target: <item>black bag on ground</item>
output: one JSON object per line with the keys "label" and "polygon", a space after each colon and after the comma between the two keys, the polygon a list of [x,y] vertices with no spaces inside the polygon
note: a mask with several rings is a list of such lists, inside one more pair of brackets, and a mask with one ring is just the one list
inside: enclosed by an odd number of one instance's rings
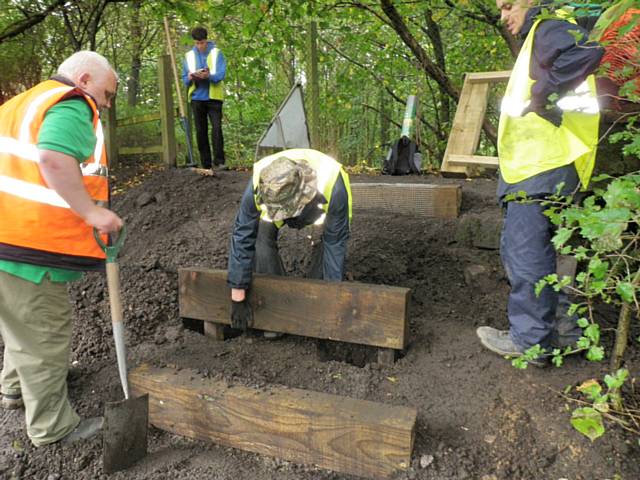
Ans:
{"label": "black bag on ground", "polygon": [[384,161],[383,166],[382,173],[386,175],[397,175],[420,174],[420,169],[416,163],[416,153],[420,154],[416,143],[405,137],[402,137],[392,145]]}

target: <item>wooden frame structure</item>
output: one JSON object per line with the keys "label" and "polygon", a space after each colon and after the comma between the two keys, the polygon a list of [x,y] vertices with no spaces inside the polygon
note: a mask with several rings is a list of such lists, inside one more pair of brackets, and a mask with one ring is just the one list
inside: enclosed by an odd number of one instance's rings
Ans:
{"label": "wooden frame structure", "polygon": [[[104,127],[105,139],[105,145],[109,162],[111,167],[117,166],[119,159],[119,155],[150,154],[160,154],[165,165],[171,167],[176,166],[177,148],[174,123],[172,83],[170,74],[171,70],[170,59],[168,55],[158,56],[158,84],[160,95],[160,104],[158,112],[149,114],[117,119],[117,115],[115,101],[110,108],[106,111]],[[120,146],[117,137],[117,129],[123,127],[160,120],[161,144],[142,147]]]}
{"label": "wooden frame structure", "polygon": [[493,169],[498,169],[498,157],[481,156],[475,155],[478,145],[481,131],[486,111],[489,91],[491,84],[508,80],[512,71],[499,71],[497,72],[466,73],[465,79],[441,167],[441,173],[446,174],[454,174],[472,176],[474,168]]}

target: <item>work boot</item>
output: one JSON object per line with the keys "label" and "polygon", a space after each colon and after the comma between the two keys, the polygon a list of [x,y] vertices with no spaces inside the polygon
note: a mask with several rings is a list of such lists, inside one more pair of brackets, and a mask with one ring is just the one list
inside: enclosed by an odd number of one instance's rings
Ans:
{"label": "work boot", "polygon": [[61,443],[68,444],[81,440],[88,440],[94,437],[101,432],[104,421],[104,417],[93,417],[91,418],[83,419],[74,430],[60,440]]}
{"label": "work boot", "polygon": [[24,404],[21,394],[2,394],[2,398],[1,403],[2,408],[8,410],[14,410],[22,408]]}
{"label": "work boot", "polygon": [[557,348],[562,349],[568,346],[574,347],[579,339],[583,335],[581,330],[579,334],[576,332],[572,332],[566,333],[554,330],[551,334],[550,339],[550,346],[553,348]]}
{"label": "work boot", "polygon": [[[486,326],[477,328],[476,332],[483,346],[492,351],[502,356],[514,357],[518,357],[522,356],[524,350],[512,341],[509,331],[501,330]],[[529,363],[538,367],[543,367],[548,365],[548,359],[545,355],[544,357],[539,357],[533,360],[529,360]]]}

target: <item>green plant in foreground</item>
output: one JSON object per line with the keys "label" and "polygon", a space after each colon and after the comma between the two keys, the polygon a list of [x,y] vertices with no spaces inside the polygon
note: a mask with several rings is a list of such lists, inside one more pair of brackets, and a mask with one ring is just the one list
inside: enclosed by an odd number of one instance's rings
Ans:
{"label": "green plant in foreground", "polygon": [[630,373],[625,369],[620,369],[612,375],[605,375],[604,380],[606,391],[603,387],[597,380],[593,379],[584,382],[576,389],[584,395],[592,406],[577,408],[572,413],[571,423],[574,428],[593,441],[604,434],[605,430],[603,419],[604,414],[610,416],[615,412],[621,412],[622,408],[622,399],[620,393],[621,388]]}
{"label": "green plant in foreground", "polygon": [[[566,356],[583,352],[589,361],[602,361],[606,352],[600,343],[602,329],[594,307],[596,301],[620,306],[615,345],[611,357],[612,370],[617,373],[604,377],[604,387],[596,380],[586,381],[577,389],[587,397],[588,405],[577,409],[573,412],[571,423],[577,430],[593,440],[605,433],[604,419],[615,421],[640,436],[637,412],[631,414],[632,425],[622,418],[624,412],[620,390],[628,376],[628,371],[620,368],[628,341],[632,314],[637,318],[640,283],[640,173],[636,172],[617,178],[604,175],[594,178],[594,183],[600,186],[580,204],[575,204],[572,197],[562,197],[558,194],[542,202],[546,209],[545,213],[556,228],[552,241],[559,254],[572,256],[586,267],[574,279],[553,274],[545,276],[536,284],[536,295],[540,294],[544,288],[552,288],[558,292],[562,289],[576,299],[567,313],[575,318],[584,332],[575,345],[547,350],[536,344],[511,362],[517,368],[526,368],[529,361],[542,356],[549,356],[554,366],[561,367]],[[517,194],[512,200],[531,202],[524,194]]]}

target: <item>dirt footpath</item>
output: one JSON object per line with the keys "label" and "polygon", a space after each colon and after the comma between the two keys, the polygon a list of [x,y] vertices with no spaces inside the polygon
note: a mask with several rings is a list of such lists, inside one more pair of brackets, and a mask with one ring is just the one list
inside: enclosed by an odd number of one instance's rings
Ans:
{"label": "dirt footpath", "polygon": [[[397,479],[477,479],[488,480],[549,479],[640,479],[639,448],[634,438],[616,429],[593,443],[573,430],[568,421],[571,404],[559,393],[571,383],[605,374],[607,366],[572,357],[564,368],[516,370],[505,360],[482,349],[474,333],[479,324],[505,328],[508,285],[495,247],[501,213],[494,203],[494,180],[449,180],[436,177],[353,177],[351,181],[385,181],[462,184],[463,210],[459,220],[442,220],[355,213],[349,247],[348,278],[358,281],[408,287],[412,292],[410,311],[410,343],[405,355],[391,368],[367,361],[374,356],[343,347],[344,358],[360,365],[326,358],[326,345],[312,339],[288,336],[273,342],[251,334],[217,343],[190,329],[186,329],[178,315],[177,268],[191,266],[226,269],[229,238],[235,213],[250,173],[231,171],[219,173],[216,177],[202,177],[186,170],[158,171],[146,176],[141,184],[114,196],[114,209],[124,217],[130,231],[121,260],[121,277],[131,365],[145,362],[191,370],[192,374],[252,385],[277,384],[392,404],[417,407],[419,414],[411,469],[397,475]],[[151,428],[148,457],[133,469],[110,476],[115,479],[201,479],[238,480],[349,479],[354,477],[180,437]],[[83,417],[101,415],[105,402],[121,399],[112,339],[105,279],[99,274],[89,274],[69,287],[76,315],[69,389],[72,402]],[[55,480],[107,478],[102,472],[100,439],[70,447],[57,445],[34,450],[25,435],[23,411],[0,412],[0,478]],[[311,255],[305,231],[285,230],[280,244],[286,267],[294,275],[303,275]],[[637,350],[630,352],[629,367],[633,376],[639,375],[640,358]]]}

